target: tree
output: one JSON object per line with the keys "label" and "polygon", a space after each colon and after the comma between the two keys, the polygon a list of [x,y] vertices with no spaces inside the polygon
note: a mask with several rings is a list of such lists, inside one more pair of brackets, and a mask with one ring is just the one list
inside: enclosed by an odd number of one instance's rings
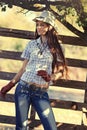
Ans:
{"label": "tree", "polygon": [[[25,9],[29,11],[41,11],[46,9],[49,10],[54,13],[54,14],[58,20],[62,23],[70,30],[84,40],[86,40],[87,42],[87,0],[0,0],[1,9],[2,11],[6,11],[7,6],[8,8],[12,8],[13,6],[17,6],[22,8],[22,10],[26,10]],[[68,22],[67,17],[70,17],[68,16],[72,16],[72,19],[76,17],[75,22],[79,25],[77,26],[82,26],[84,31],[83,32],[79,30],[75,27],[71,24],[73,23]]]}

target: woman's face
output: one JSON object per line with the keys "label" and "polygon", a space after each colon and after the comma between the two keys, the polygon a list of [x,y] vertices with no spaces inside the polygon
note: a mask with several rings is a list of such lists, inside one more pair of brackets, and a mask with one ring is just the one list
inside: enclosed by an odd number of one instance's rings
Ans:
{"label": "woman's face", "polygon": [[37,21],[36,23],[36,27],[38,35],[42,36],[46,34],[48,30],[49,29],[48,24],[45,23],[41,21]]}

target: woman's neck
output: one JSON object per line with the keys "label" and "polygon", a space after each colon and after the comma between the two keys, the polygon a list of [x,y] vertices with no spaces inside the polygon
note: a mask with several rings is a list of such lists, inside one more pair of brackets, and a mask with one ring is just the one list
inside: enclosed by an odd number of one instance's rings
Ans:
{"label": "woman's neck", "polygon": [[46,43],[47,41],[47,40],[46,36],[41,36],[41,41],[42,43]]}

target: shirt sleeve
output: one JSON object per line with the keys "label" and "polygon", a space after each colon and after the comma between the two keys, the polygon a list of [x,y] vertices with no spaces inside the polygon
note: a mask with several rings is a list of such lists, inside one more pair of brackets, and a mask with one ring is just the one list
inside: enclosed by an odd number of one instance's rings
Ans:
{"label": "shirt sleeve", "polygon": [[28,43],[25,48],[21,55],[21,58],[28,59],[30,59],[31,47],[31,41],[29,42]]}

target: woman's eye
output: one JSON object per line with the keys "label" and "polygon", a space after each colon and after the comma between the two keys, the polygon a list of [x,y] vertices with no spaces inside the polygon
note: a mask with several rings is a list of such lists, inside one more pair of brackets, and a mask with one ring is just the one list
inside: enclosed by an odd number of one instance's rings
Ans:
{"label": "woman's eye", "polygon": [[43,24],[41,24],[41,26],[46,26]]}
{"label": "woman's eye", "polygon": [[46,25],[42,23],[40,24],[37,23],[36,26],[37,28],[39,26],[44,27]]}

